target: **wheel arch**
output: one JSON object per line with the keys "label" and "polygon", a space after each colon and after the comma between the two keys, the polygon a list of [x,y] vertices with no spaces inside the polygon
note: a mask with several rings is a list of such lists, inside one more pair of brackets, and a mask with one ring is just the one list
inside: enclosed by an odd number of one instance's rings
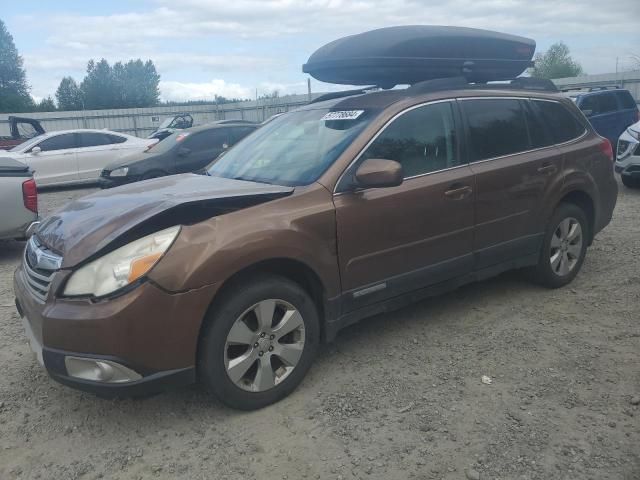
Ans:
{"label": "wheel arch", "polygon": [[560,198],[555,207],[555,208],[562,203],[570,203],[578,206],[585,212],[589,224],[588,241],[588,245],[591,245],[594,237],[595,222],[596,218],[595,203],[591,195],[581,189],[574,189],[567,192]]}
{"label": "wheel arch", "polygon": [[283,277],[297,284],[307,292],[314,302],[318,311],[321,340],[325,338],[326,313],[329,307],[325,287],[319,275],[312,267],[300,260],[287,257],[277,257],[275,258],[265,259],[242,268],[223,281],[210,303],[198,333],[198,352],[200,348],[200,341],[207,324],[206,319],[210,313],[229,292],[239,287],[246,278],[260,274],[270,274]]}

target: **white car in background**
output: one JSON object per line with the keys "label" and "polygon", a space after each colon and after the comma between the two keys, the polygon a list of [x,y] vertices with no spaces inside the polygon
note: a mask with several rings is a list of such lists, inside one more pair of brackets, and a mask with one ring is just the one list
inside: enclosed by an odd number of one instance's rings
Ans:
{"label": "white car in background", "polygon": [[97,182],[101,172],[107,164],[130,154],[141,152],[158,141],[154,139],[143,139],[122,133],[105,130],[78,129],[74,130],[48,132],[31,139],[6,152],[6,156],[27,164],[34,172],[34,178],[39,186],[65,185]]}
{"label": "white car in background", "polygon": [[615,164],[615,171],[621,175],[621,179],[624,185],[630,188],[640,188],[640,122],[637,122],[626,129],[619,138],[617,146],[617,156]]}

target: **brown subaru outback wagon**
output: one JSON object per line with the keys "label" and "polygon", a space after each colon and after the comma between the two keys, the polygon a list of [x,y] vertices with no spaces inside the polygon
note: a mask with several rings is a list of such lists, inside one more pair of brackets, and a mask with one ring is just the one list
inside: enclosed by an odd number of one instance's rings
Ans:
{"label": "brown subaru outback wagon", "polygon": [[299,384],[312,363],[319,342],[331,340],[340,329],[365,317],[511,269],[527,268],[538,283],[553,288],[564,286],[577,275],[594,236],[610,222],[617,195],[610,142],[597,135],[573,102],[555,94],[521,84],[490,86],[421,82],[403,90],[360,92],[317,101],[271,121],[231,149],[208,169],[208,175],[186,174],[147,181],[83,197],[47,219],[27,245],[22,263],[15,274],[16,303],[34,350],[52,377],[64,384],[103,395],[140,395],[200,380],[226,404],[243,409],[259,408],[283,398]]}

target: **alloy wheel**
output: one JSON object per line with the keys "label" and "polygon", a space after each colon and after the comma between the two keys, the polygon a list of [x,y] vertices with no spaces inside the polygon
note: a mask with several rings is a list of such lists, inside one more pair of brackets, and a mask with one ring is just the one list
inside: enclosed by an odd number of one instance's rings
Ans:
{"label": "alloy wheel", "polygon": [[553,272],[559,276],[566,276],[573,270],[578,263],[582,252],[583,238],[582,228],[578,220],[572,217],[567,217],[561,221],[555,230],[551,238],[550,249],[550,265]]}
{"label": "alloy wheel", "polygon": [[225,366],[227,374],[236,386],[246,391],[261,392],[274,388],[287,378],[296,367],[304,350],[305,338],[305,328],[302,316],[294,306],[282,300],[274,299],[267,299],[259,302],[245,311],[236,319],[228,333],[225,345]]}

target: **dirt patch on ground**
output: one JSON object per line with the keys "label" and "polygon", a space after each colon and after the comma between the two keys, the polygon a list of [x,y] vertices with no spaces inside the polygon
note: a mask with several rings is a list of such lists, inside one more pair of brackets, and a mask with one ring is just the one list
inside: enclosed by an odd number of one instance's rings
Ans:
{"label": "dirt patch on ground", "polygon": [[[142,400],[106,401],[56,384],[35,364],[13,304],[11,277],[24,245],[18,242],[0,242],[0,479],[22,479],[174,479],[326,479],[640,479],[640,358],[640,192],[622,188],[613,223],[597,237],[575,282],[554,292],[530,285],[514,272],[393,313],[374,317],[342,332],[333,344],[322,346],[319,358],[301,387],[283,402],[257,412],[242,413],[226,409],[195,386]],[[40,200],[45,213],[90,190],[66,190],[43,193]],[[483,374],[492,378],[490,386],[481,382]]]}

